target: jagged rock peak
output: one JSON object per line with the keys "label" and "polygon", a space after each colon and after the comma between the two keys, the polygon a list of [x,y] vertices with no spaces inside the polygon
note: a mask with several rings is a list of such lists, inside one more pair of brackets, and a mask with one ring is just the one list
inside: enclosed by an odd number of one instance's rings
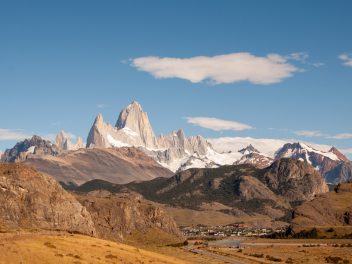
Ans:
{"label": "jagged rock peak", "polygon": [[17,143],[14,147],[5,151],[1,157],[1,162],[15,162],[22,161],[26,160],[29,156],[34,155],[51,155],[55,156],[59,153],[59,149],[48,140],[43,140],[40,136],[34,135],[31,139],[26,139]]}
{"label": "jagged rock peak", "polygon": [[103,115],[100,113],[96,116],[93,126],[99,126],[103,124],[104,122]]}
{"label": "jagged rock peak", "polygon": [[334,146],[328,151],[336,155],[340,160],[344,161],[348,161],[348,158],[343,154],[335,147]]}
{"label": "jagged rock peak", "polygon": [[250,145],[249,145],[246,147],[238,151],[239,152],[242,154],[249,154],[254,152],[256,153],[260,153],[258,149],[257,151],[256,147],[255,149],[251,143]]}
{"label": "jagged rock peak", "polygon": [[77,150],[81,148],[84,148],[84,143],[82,138],[80,137],[78,137],[76,143],[72,143],[72,135],[62,130],[61,130],[57,136],[55,142],[58,148],[62,151]]}
{"label": "jagged rock peak", "polygon": [[115,127],[119,129],[126,129],[131,130],[139,135],[142,140],[146,146],[155,146],[155,135],[146,112],[144,112],[141,106],[138,102],[134,101],[131,104],[121,111],[118,119],[116,123]]}

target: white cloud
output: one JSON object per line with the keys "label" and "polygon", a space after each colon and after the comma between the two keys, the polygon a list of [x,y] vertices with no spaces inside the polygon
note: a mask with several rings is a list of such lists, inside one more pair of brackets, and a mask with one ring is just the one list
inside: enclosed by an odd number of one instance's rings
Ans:
{"label": "white cloud", "polygon": [[251,126],[234,121],[220,119],[216,118],[206,117],[187,117],[187,122],[191,124],[216,131],[227,131],[225,130],[239,131],[251,129],[254,129]]}
{"label": "white cloud", "polygon": [[193,83],[198,83],[207,80],[214,84],[233,83],[241,81],[247,81],[256,84],[266,85],[281,82],[286,78],[291,77],[294,73],[300,70],[290,63],[286,57],[276,54],[269,54],[265,57],[256,56],[249,53],[244,52],[242,53],[236,53],[221,55],[210,57],[204,56],[200,56],[188,58],[177,58],[163,57],[165,58],[151,56],[132,59],[132,66],[141,71],[145,71],[157,78],[178,78],[187,80]]}
{"label": "white cloud", "polygon": [[332,138],[337,139],[352,139],[352,133],[340,133],[342,134],[337,134],[333,136],[332,137]]}
{"label": "white cloud", "polygon": [[341,54],[337,57],[341,60],[342,60],[344,65],[352,67],[352,55],[350,54],[344,53],[342,54]]}
{"label": "white cloud", "polygon": [[8,141],[15,140],[13,141],[20,140],[24,140],[24,139],[32,137],[32,135],[26,133],[22,130],[18,129],[6,129],[0,128],[0,141]]}
{"label": "white cloud", "polygon": [[303,131],[296,131],[293,133],[299,136],[312,137],[322,137],[327,136],[319,131],[301,130]]}

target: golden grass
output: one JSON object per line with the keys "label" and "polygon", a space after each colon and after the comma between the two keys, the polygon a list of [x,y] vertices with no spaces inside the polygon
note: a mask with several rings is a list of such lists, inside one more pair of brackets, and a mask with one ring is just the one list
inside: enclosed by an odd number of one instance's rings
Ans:
{"label": "golden grass", "polygon": [[89,263],[164,263],[172,264],[180,263],[190,263],[182,260],[175,257],[163,255],[158,253],[148,251],[123,244],[80,235],[58,234],[54,235],[40,234],[32,234],[31,233],[18,235],[14,234],[4,234],[0,235],[0,263],[34,263],[61,263],[59,264],[72,263],[78,264]]}

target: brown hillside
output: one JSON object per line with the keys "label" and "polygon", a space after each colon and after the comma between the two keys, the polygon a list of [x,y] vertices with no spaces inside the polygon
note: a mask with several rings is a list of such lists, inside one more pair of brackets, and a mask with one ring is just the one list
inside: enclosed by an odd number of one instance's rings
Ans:
{"label": "brown hillside", "polygon": [[323,227],[327,228],[336,227],[351,227],[351,233],[352,231],[352,183],[346,183],[341,185],[334,191],[320,195],[311,201],[306,202],[297,208],[294,213],[294,217],[292,221],[292,226],[294,231],[297,232],[310,229],[316,227]]}
{"label": "brown hillside", "polygon": [[143,152],[135,148],[119,148],[101,149],[95,148],[93,149],[82,149],[62,154],[58,156],[48,156],[32,157],[26,160],[24,164],[29,164],[41,172],[52,176],[60,182],[67,183],[81,184],[94,179],[99,179],[108,181],[114,183],[127,183],[133,181],[141,181],[150,180],[159,177],[170,177],[173,173],[159,164]]}

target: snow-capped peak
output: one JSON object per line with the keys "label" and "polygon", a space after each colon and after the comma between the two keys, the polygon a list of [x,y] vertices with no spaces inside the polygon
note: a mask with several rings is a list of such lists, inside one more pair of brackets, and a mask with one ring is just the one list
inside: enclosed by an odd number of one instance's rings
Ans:
{"label": "snow-capped peak", "polygon": [[239,150],[238,152],[244,155],[246,155],[254,152],[256,153],[260,153],[259,150],[258,151],[255,147],[254,148],[252,144],[249,144],[248,146],[244,148]]}
{"label": "snow-capped peak", "polygon": [[340,160],[337,156],[337,155],[332,152],[326,152],[314,149],[306,144],[301,142],[298,142],[294,143],[288,143],[286,144],[280,149],[276,152],[276,159],[283,158],[300,158],[310,163],[311,163],[311,155],[320,155],[320,156],[328,158],[334,161],[336,161]]}

